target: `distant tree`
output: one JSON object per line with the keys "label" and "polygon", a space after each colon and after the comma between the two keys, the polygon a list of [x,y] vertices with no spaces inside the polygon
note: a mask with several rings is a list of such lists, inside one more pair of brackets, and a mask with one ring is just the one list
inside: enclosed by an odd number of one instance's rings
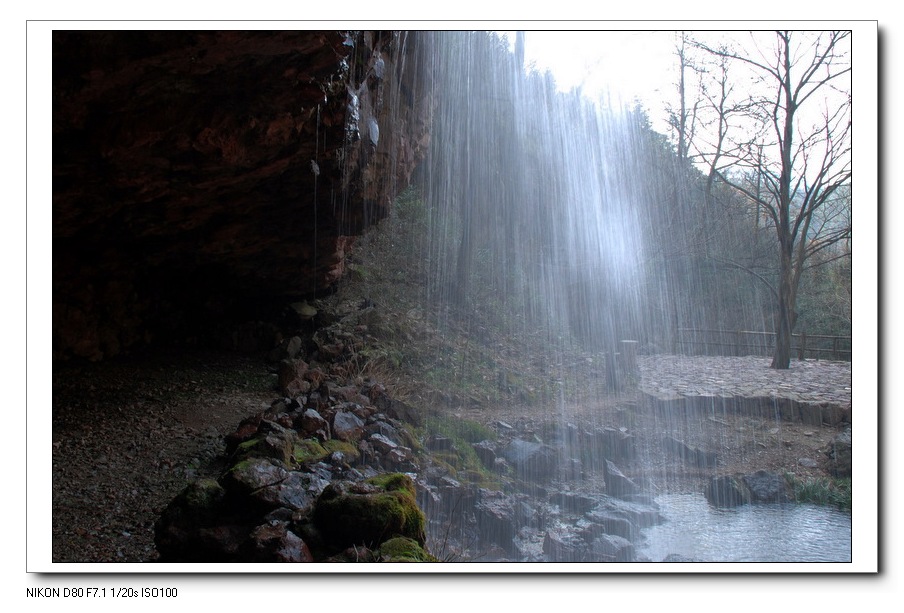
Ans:
{"label": "distant tree", "polygon": [[[796,307],[801,277],[809,262],[852,234],[850,223],[832,209],[839,191],[851,184],[851,97],[848,76],[851,70],[849,44],[850,32],[803,32],[777,31],[766,40],[760,33],[751,34],[751,44],[743,49],[713,46],[697,41],[694,45],[712,56],[728,62],[723,77],[736,68],[748,67],[752,76],[743,105],[745,123],[734,125],[728,146],[719,145],[702,152],[713,176],[751,200],[775,230],[778,248],[775,318],[776,342],[771,367],[787,370],[791,357],[791,338],[797,318]],[[724,114],[719,114],[720,135]]]}
{"label": "distant tree", "polygon": [[[851,245],[849,237],[824,247],[809,258],[802,276],[799,302],[800,324],[807,327],[806,331],[811,334],[815,329],[821,334],[847,336],[851,335],[852,317],[852,292]],[[850,228],[851,200],[850,189],[838,189],[838,196],[823,208],[818,224]]]}

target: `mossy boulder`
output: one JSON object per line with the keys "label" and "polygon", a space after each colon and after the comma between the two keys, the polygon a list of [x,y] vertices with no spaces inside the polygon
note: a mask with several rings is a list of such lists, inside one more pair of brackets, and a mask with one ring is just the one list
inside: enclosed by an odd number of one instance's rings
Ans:
{"label": "mossy boulder", "polygon": [[363,482],[336,481],[327,486],[318,500],[313,515],[314,524],[332,546],[341,549],[358,545],[374,548],[394,537],[407,537],[423,547],[426,540],[424,515],[416,503],[414,483],[407,475],[395,473],[376,476]]}
{"label": "mossy boulder", "polygon": [[177,513],[194,521],[208,521],[218,517],[226,496],[226,491],[217,481],[210,479],[200,479],[188,485],[167,508],[167,513]]}
{"label": "mossy boulder", "polygon": [[381,545],[376,553],[377,560],[381,562],[399,562],[403,563],[424,562],[436,562],[440,561],[436,557],[429,553],[418,543],[412,539],[404,537],[396,537],[386,541]]}
{"label": "mossy boulder", "polygon": [[210,479],[201,479],[190,484],[170,503],[155,523],[155,545],[162,561],[206,562],[228,560],[237,552],[247,536],[247,530],[243,528],[232,513],[228,503],[228,494],[220,484]]}

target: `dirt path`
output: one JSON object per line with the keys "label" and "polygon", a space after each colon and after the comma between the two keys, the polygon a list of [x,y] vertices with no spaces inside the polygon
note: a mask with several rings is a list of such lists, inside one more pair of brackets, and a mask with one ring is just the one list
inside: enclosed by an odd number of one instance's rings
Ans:
{"label": "dirt path", "polygon": [[258,411],[274,398],[263,361],[235,356],[209,355],[85,365],[78,367],[55,367],[53,397],[53,562],[140,562],[154,559],[153,524],[161,511],[189,480],[201,473],[222,450],[222,437],[233,430],[242,419]]}

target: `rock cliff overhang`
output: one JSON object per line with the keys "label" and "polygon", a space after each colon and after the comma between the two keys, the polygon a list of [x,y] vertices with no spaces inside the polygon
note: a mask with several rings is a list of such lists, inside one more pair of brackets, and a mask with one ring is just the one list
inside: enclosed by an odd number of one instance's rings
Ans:
{"label": "rock cliff overhang", "polygon": [[397,32],[222,31],[54,31],[53,40],[53,357],[79,356],[97,360],[155,340],[191,337],[210,331],[210,322],[250,316],[269,302],[314,294],[331,286],[342,273],[344,256],[352,237],[387,214],[390,202],[405,185],[426,148],[431,110],[429,72],[424,70],[428,35]]}

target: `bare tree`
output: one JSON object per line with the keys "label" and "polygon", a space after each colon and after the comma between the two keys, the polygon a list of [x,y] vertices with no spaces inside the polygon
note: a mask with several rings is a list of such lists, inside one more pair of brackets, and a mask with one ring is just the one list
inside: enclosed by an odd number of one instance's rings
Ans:
{"label": "bare tree", "polygon": [[687,32],[679,32],[677,36],[675,47],[675,55],[678,61],[678,82],[676,86],[678,97],[678,109],[668,109],[669,116],[668,120],[671,127],[676,134],[678,159],[683,162],[688,160],[690,144],[693,140],[696,126],[697,112],[701,102],[700,97],[693,97],[694,102],[689,109],[688,102],[689,94],[688,73],[692,72],[699,75],[699,71],[692,61],[688,50],[692,42]]}
{"label": "bare tree", "polygon": [[[748,122],[732,139],[732,147],[719,146],[710,152],[710,169],[720,180],[750,199],[775,228],[779,250],[775,316],[776,344],[771,367],[778,369],[788,369],[791,357],[791,338],[797,315],[795,310],[801,275],[811,257],[850,237],[850,224],[841,223],[837,215],[827,214],[836,192],[851,183],[851,97],[847,79],[851,69],[849,53],[849,32],[803,32],[777,31],[768,45],[760,35],[751,35],[752,44],[743,51],[696,42],[697,47],[738,67],[748,67],[752,76],[745,105]],[[751,173],[756,177],[756,188],[736,178]]]}

